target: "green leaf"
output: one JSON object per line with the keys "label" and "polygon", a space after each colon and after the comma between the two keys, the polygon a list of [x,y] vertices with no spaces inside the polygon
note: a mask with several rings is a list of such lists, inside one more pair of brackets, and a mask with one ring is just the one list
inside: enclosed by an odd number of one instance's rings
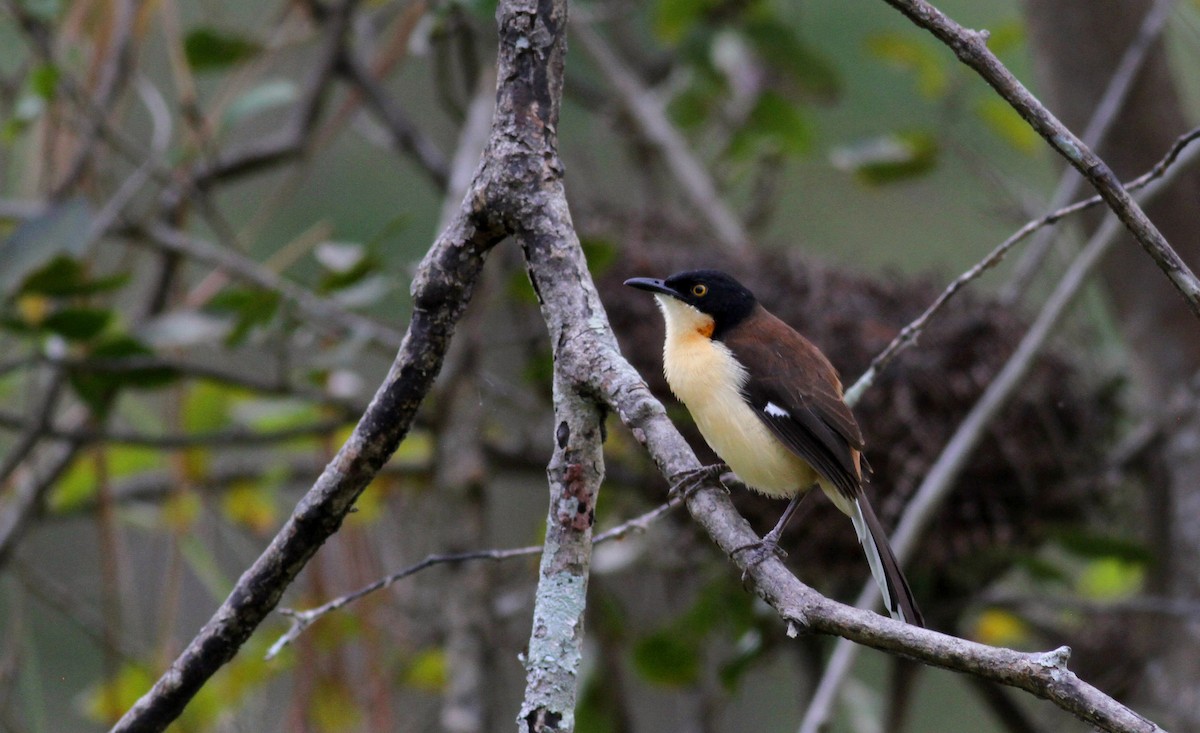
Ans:
{"label": "green leaf", "polygon": [[299,97],[299,89],[294,81],[279,79],[266,82],[251,89],[234,100],[222,116],[223,125],[227,127],[232,126],[243,120],[266,111],[292,103]]}
{"label": "green leaf", "polygon": [[47,507],[51,512],[66,513],[76,510],[91,500],[97,491],[97,478],[95,467],[94,450],[104,450],[109,474],[113,478],[121,478],[164,467],[165,459],[162,451],[148,447],[112,445],[81,453],[66,472],[55,484],[47,500]]}
{"label": "green leaf", "polygon": [[679,42],[695,26],[705,17],[715,4],[712,0],[658,0],[654,9],[653,27],[656,34],[665,43],[673,45]]}
{"label": "green leaf", "polygon": [[990,96],[979,101],[976,107],[976,112],[985,125],[1012,147],[1021,153],[1030,154],[1039,148],[1040,138],[1036,131],[1005,101],[996,97]]}
{"label": "green leaf", "polygon": [[182,416],[184,429],[192,433],[214,432],[228,426],[231,421],[230,417],[233,405],[239,399],[244,398],[246,394],[243,390],[208,381],[198,381],[188,387],[183,400]]}
{"label": "green leaf", "polygon": [[1063,529],[1055,534],[1055,538],[1061,546],[1074,554],[1087,559],[1114,559],[1129,563],[1149,565],[1153,560],[1153,554],[1141,543],[1123,538],[1081,529]]}
{"label": "green leaf", "polygon": [[61,309],[50,315],[41,322],[41,327],[57,334],[70,341],[86,341],[98,336],[113,319],[113,314],[112,310],[81,307]]}
{"label": "green leaf", "polygon": [[836,99],[842,89],[842,82],[834,65],[800,39],[789,25],[772,16],[763,15],[748,22],[744,28],[746,36],[763,60],[784,73],[787,77],[801,92],[826,101]]}
{"label": "green leaf", "polygon": [[585,255],[588,266],[593,275],[598,276],[607,271],[616,261],[620,253],[619,247],[613,242],[604,238],[592,237],[582,237],[580,244]]}
{"label": "green leaf", "polygon": [[223,516],[233,524],[240,525],[261,536],[269,536],[276,527],[278,519],[278,498],[275,483],[267,479],[238,482],[230,486],[222,497],[221,506]]}
{"label": "green leaf", "polygon": [[10,296],[30,273],[37,271],[53,259],[61,255],[78,257],[82,255],[90,242],[90,229],[92,222],[92,210],[85,198],[74,197],[53,205],[41,215],[25,221],[0,246],[0,297]]}
{"label": "green leaf", "polygon": [[[72,368],[69,372],[70,383],[78,395],[95,411],[102,414],[107,408],[113,395],[122,388],[149,389],[161,388],[180,378],[178,372],[168,367],[147,366],[138,368],[105,370],[102,365],[96,368],[84,367]],[[132,357],[153,356],[153,352],[131,336],[123,333],[107,338],[90,349],[89,357],[99,361],[116,360]]]}
{"label": "green leaf", "polygon": [[327,293],[342,290],[358,283],[371,274],[379,270],[382,263],[376,255],[361,244],[326,242],[316,248],[314,255],[325,270],[318,285],[318,292]]}
{"label": "green leaf", "polygon": [[1093,599],[1110,600],[1128,596],[1138,591],[1144,581],[1145,565],[1141,563],[1131,563],[1112,557],[1090,562],[1080,577],[1077,586],[1081,595]]}
{"label": "green leaf", "polygon": [[905,34],[893,32],[886,32],[869,35],[866,42],[868,52],[894,68],[914,74],[918,91],[927,98],[939,98],[945,94],[949,86],[949,78],[943,63],[943,56],[935,49]]}
{"label": "green leaf", "polygon": [[448,679],[448,668],[445,650],[441,648],[430,648],[417,654],[404,671],[403,680],[405,685],[430,692],[440,692],[444,690]]}
{"label": "green leaf", "polygon": [[59,255],[25,278],[18,291],[19,295],[42,295],[50,297],[62,297],[90,295],[115,290],[124,285],[129,279],[128,273],[121,273],[98,279],[91,278],[82,264],[74,258],[64,255]]}
{"label": "green leaf", "polygon": [[48,64],[42,64],[34,68],[30,75],[30,85],[35,94],[48,101],[55,96],[60,73],[56,66]]}
{"label": "green leaf", "polygon": [[189,32],[185,38],[184,45],[185,55],[192,68],[198,71],[218,69],[232,65],[256,55],[261,51],[261,46],[255,41],[233,33],[208,27],[202,27]]}
{"label": "green leaf", "polygon": [[694,683],[699,678],[700,664],[699,653],[695,642],[674,631],[660,631],[644,638],[635,645],[633,652],[633,660],[635,668],[644,679],[653,684],[668,686],[682,686]]}
{"label": "green leaf", "polygon": [[769,91],[762,94],[748,118],[746,124],[732,139],[729,150],[730,156],[737,159],[745,159],[760,153],[781,153],[789,155],[802,155],[811,148],[812,129],[810,124],[797,107],[778,94]]}
{"label": "green leaf", "polygon": [[909,132],[884,135],[837,148],[830,153],[831,163],[835,168],[854,174],[857,179],[868,185],[881,185],[920,176],[932,170],[936,163],[938,150],[936,139],[931,135],[921,132]]}
{"label": "green leaf", "polygon": [[213,298],[209,305],[210,309],[235,316],[235,326],[225,340],[226,345],[232,346],[241,344],[255,327],[267,324],[275,316],[281,299],[279,293],[260,289],[233,287],[226,289]]}

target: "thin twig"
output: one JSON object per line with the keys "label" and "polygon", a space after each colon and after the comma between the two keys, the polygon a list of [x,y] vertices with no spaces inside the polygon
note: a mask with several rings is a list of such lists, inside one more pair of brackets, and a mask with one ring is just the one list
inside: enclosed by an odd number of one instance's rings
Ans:
{"label": "thin twig", "polygon": [[350,82],[358,88],[366,104],[390,133],[397,148],[411,156],[439,189],[444,189],[448,183],[450,167],[443,152],[415,125],[410,121],[397,104],[393,96],[386,93],[379,82],[363,62],[353,51],[345,49],[339,58],[339,72]]}
{"label": "thin twig", "polygon": [[345,425],[345,421],[340,419],[322,420],[307,424],[267,431],[239,428],[201,433],[173,435],[151,434],[122,430],[116,428],[94,429],[83,427],[70,428],[28,421],[23,416],[0,412],[0,428],[36,431],[42,438],[73,443],[101,443],[148,447],[163,450],[177,450],[196,447],[252,447],[282,443],[298,439],[329,435]]}
{"label": "thin twig", "polygon": [[[846,401],[853,406],[887,367],[903,350],[915,343],[929,322],[959,290],[1000,263],[1014,246],[1039,229],[1056,223],[1066,217],[1101,204],[1104,200],[1098,194],[1089,198],[1058,209],[1026,224],[998,245],[984,258],[956,278],[920,316],[902,328],[885,349],[874,358],[866,371],[846,392]],[[1130,191],[1140,190],[1161,177],[1177,163],[1180,169],[1185,169],[1200,156],[1199,149],[1193,149],[1192,153],[1181,160],[1181,155],[1188,145],[1200,137],[1200,126],[1178,137],[1168,152],[1151,170],[1126,184],[1126,189]]]}
{"label": "thin twig", "polygon": [[86,170],[95,153],[96,144],[107,121],[108,114],[124,87],[132,67],[133,41],[133,29],[136,18],[136,3],[131,0],[122,0],[110,5],[115,15],[113,23],[116,29],[109,47],[106,51],[108,59],[100,68],[100,76],[93,105],[98,114],[92,116],[85,128],[81,143],[62,180],[55,185],[55,198],[73,189]]}
{"label": "thin twig", "polygon": [[[1118,240],[1119,222],[1110,216],[1074,260],[1015,351],[956,430],[908,504],[891,538],[893,549],[902,564],[912,553],[924,529],[948,494],[971,453],[985,433],[988,425],[1018,387],[1042,347],[1102,256]],[[836,646],[800,727],[801,733],[816,733],[828,718],[837,691],[847,675],[858,650],[854,644],[843,641]],[[1142,194],[1143,200],[1148,200],[1166,188],[1186,166],[1166,167],[1167,174]],[[879,599],[877,586],[871,583],[864,585],[855,603],[860,607],[872,607]]]}
{"label": "thin twig", "polygon": [[[1104,142],[1111,127],[1121,110],[1150,50],[1161,37],[1176,0],[1157,0],[1144,17],[1138,32],[1126,49],[1110,79],[1104,94],[1099,101],[1081,138],[1091,148],[1098,149]],[[1053,237],[1049,231],[1043,231],[1030,245],[1015,266],[1007,284],[999,295],[1000,302],[1009,305],[1015,303],[1025,292],[1049,250]],[[1069,166],[1060,177],[1048,206],[1051,210],[1060,208],[1077,195],[1084,180]]]}
{"label": "thin twig", "polygon": [[743,251],[751,240],[742,223],[721,197],[712,178],[689,148],[686,141],[669,119],[661,102],[643,88],[633,73],[629,71],[600,35],[588,23],[575,23],[572,31],[613,88],[625,109],[637,126],[642,136],[660,152],[668,168],[689,200],[696,215],[708,222],[718,242],[734,251]]}
{"label": "thin twig", "polygon": [[990,85],[1059,153],[1065,157],[1092,185],[1182,296],[1195,316],[1200,317],[1200,281],[1174,250],[1117,179],[1105,162],[1048,111],[1012,74],[987,47],[987,33],[967,30],[925,0],[885,0],[917,25],[927,30],[949,47],[962,62],[974,70]]}
{"label": "thin twig", "polygon": [[237,371],[167,355],[144,355],[124,357],[60,357],[41,352],[32,355],[0,363],[0,376],[41,364],[46,364],[69,369],[105,374],[133,374],[149,370],[166,370],[183,377],[233,386],[266,395],[293,397],[335,408],[349,415],[359,415],[365,408],[365,402],[336,396],[323,390],[288,380],[282,374],[272,378],[245,371]]}
{"label": "thin twig", "polygon": [[[281,608],[277,611],[289,618],[291,626],[268,650],[265,656],[267,660],[273,659],[287,646],[294,642],[305,630],[321,617],[346,606],[369,594],[388,588],[396,582],[436,565],[461,563],[478,560],[501,561],[515,558],[539,555],[544,548],[540,545],[516,548],[483,550],[459,553],[439,554],[430,554],[420,561],[350,593],[338,597],[320,606],[300,611],[288,608]],[[593,545],[623,538],[633,532],[644,532],[654,523],[679,503],[668,502],[595,536],[592,541]]]}
{"label": "thin twig", "polygon": [[403,337],[401,333],[374,320],[345,309],[329,299],[315,295],[307,289],[294,284],[251,259],[228,248],[220,248],[182,231],[160,223],[153,223],[143,228],[133,227],[125,231],[131,243],[155,247],[174,254],[178,254],[221,270],[236,278],[278,294],[295,305],[314,325],[321,325],[355,334],[361,334],[387,348],[399,348]]}

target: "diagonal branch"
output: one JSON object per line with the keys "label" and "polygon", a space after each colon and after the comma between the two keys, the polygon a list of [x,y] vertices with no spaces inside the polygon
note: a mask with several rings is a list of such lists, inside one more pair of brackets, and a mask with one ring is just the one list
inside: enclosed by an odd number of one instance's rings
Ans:
{"label": "diagonal branch", "polygon": [[[1157,0],[1144,17],[1138,32],[1126,49],[1116,69],[1109,80],[1104,95],[1097,104],[1081,137],[1089,147],[1098,148],[1105,142],[1109,131],[1120,113],[1151,50],[1161,38],[1176,0]],[[1015,303],[1028,287],[1050,248],[1054,236],[1048,229],[1039,234],[1013,269],[1012,274],[1000,295],[1001,302],[1008,305]],[[1084,181],[1068,168],[1062,173],[1051,197],[1048,208],[1057,209],[1076,197]]]}
{"label": "diagonal branch", "polygon": [[990,85],[1058,152],[1088,180],[1184,298],[1193,313],[1200,318],[1200,281],[1174,250],[1120,183],[1106,163],[1048,111],[1012,74],[986,46],[988,33],[964,28],[925,0],[885,0],[917,25],[929,31],[951,49],[962,62],[974,70]]}
{"label": "diagonal branch", "polygon": [[353,504],[410,429],[417,410],[438,373],[456,325],[469,300],[488,251],[516,228],[518,217],[529,209],[529,191],[539,191],[539,183],[562,175],[553,148],[561,86],[565,0],[534,28],[540,4],[526,0],[511,0],[499,6],[500,43],[497,104],[488,146],[459,212],[423,259],[412,286],[414,312],[391,370],[349,438],[266,549],[240,579],[222,605],[157,682],[113,727],[112,732],[160,731],[176,719],[193,696],[222,665],[229,661],[278,602],[281,596],[323,542],[336,531]]}
{"label": "diagonal branch", "polygon": [[[1086,246],[1074,260],[1014,353],[955,431],[913,496],[892,536],[893,549],[902,563],[913,553],[920,535],[950,492],[965,463],[986,432],[988,425],[1020,385],[1037,355],[1103,255],[1116,243],[1120,228],[1115,217],[1108,217]],[[800,730],[804,733],[813,733],[821,729],[832,707],[835,695],[848,673],[859,648],[843,641],[836,647],[810,703]],[[1186,166],[1177,164],[1145,191],[1142,198],[1146,200],[1165,189]],[[865,584],[855,603],[858,607],[869,607],[878,602],[878,588],[872,583]],[[1170,153],[1165,160],[1175,160]],[[1177,153],[1178,145],[1171,152]]]}
{"label": "diagonal branch", "polygon": [[576,23],[572,29],[584,48],[617,93],[619,99],[642,136],[660,151],[667,167],[692,205],[695,214],[705,220],[720,244],[733,251],[743,251],[748,245],[750,238],[740,220],[722,198],[712,177],[689,148],[685,139],[668,117],[662,103],[640,84],[637,78],[621,61],[600,35],[588,23]]}
{"label": "diagonal branch", "polygon": [[472,198],[468,196],[464,210],[433,246],[423,262],[413,286],[415,308],[408,331],[389,374],[351,435],[267,548],[238,581],[228,598],[159,680],[114,726],[113,732],[160,731],[170,724],[213,673],[229,660],[277,603],[283,592],[324,541],[336,531],[356,500],[408,432],[419,406],[437,374],[455,326],[469,298],[487,251],[501,239],[504,233],[485,223],[472,207]]}

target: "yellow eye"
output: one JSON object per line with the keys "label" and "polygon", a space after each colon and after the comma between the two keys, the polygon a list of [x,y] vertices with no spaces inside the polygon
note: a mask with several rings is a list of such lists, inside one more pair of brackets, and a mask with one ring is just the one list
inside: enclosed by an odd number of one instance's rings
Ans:
{"label": "yellow eye", "polygon": [[708,286],[701,284],[697,284],[692,287],[691,291],[694,296],[698,297],[702,297],[706,295],[708,291]]}

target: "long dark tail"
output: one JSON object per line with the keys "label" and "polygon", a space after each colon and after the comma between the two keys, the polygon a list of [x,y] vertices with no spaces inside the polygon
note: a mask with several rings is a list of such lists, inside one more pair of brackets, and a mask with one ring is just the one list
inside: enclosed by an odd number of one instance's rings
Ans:
{"label": "long dark tail", "polygon": [[924,621],[912,593],[888,541],[886,533],[866,498],[860,495],[853,503],[854,512],[849,512],[874,577],[881,589],[886,607],[893,618],[918,626],[924,626]]}

